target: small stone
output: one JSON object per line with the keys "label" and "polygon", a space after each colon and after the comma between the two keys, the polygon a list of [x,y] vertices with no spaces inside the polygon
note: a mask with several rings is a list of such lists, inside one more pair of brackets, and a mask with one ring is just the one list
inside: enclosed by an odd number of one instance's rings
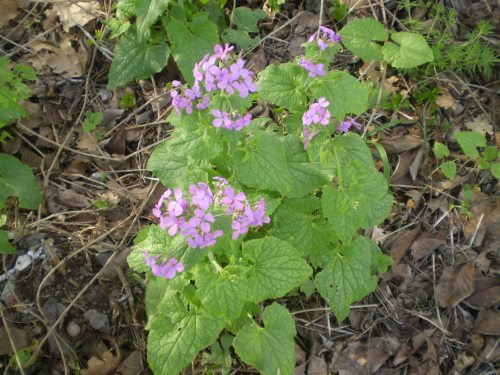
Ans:
{"label": "small stone", "polygon": [[81,332],[81,327],[74,321],[70,321],[66,328],[66,330],[69,336],[73,337],[77,337]]}
{"label": "small stone", "polygon": [[84,314],[84,317],[89,323],[93,329],[100,331],[104,333],[109,334],[110,332],[110,328],[107,315],[101,313],[93,309],[88,311]]}

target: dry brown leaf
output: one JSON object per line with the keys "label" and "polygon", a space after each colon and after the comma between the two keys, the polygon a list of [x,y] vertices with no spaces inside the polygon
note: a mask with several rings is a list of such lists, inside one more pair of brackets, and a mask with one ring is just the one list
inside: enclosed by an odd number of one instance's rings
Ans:
{"label": "dry brown leaf", "polygon": [[111,154],[125,155],[126,147],[126,143],[125,130],[124,128],[120,128],[113,136],[105,147],[106,150]]}
{"label": "dry brown leaf", "polygon": [[82,1],[78,2],[68,1],[56,1],[53,6],[52,11],[58,15],[65,32],[69,32],[70,28],[77,25],[84,26],[92,20],[98,17],[99,4],[98,1]]}
{"label": "dry brown leaf", "polygon": [[453,97],[449,94],[447,93],[441,95],[436,98],[435,102],[440,108],[447,109],[451,109],[455,110],[457,107],[457,103]]}
{"label": "dry brown leaf", "polygon": [[118,372],[123,375],[133,375],[142,374],[144,370],[144,365],[141,352],[139,351],[135,351],[128,355],[127,357],[120,365],[117,369]]}
{"label": "dry brown leaf", "polygon": [[8,332],[4,327],[0,327],[0,355],[10,355],[14,353],[14,351],[11,345],[9,338],[12,340],[15,346],[15,351],[19,351],[20,349],[29,345],[29,337],[28,333],[24,330],[13,327],[9,327]]}
{"label": "dry brown leaf", "polygon": [[373,84],[377,84],[380,80],[383,75],[379,68],[380,67],[380,63],[374,60],[373,61],[365,62],[365,63],[359,70],[360,76],[367,76],[367,78],[371,80]]}
{"label": "dry brown leaf", "polygon": [[384,82],[384,88],[392,94],[394,94],[398,92],[399,91],[399,87],[395,86],[398,81],[398,77],[396,76],[390,76],[392,77],[388,77]]}
{"label": "dry brown leaf", "polygon": [[500,311],[490,310],[484,310],[479,313],[475,324],[473,328],[473,332],[485,335],[491,335],[500,336]]}
{"label": "dry brown leaf", "polygon": [[474,289],[475,291],[473,295],[466,300],[468,303],[476,308],[481,309],[487,308],[496,304],[500,302],[500,280],[493,278],[480,278],[475,280]]}
{"label": "dry brown leaf", "polygon": [[23,8],[27,6],[28,2],[23,0],[2,0],[2,6],[0,14],[0,28],[6,26],[10,21],[16,17],[18,13],[17,8]]}
{"label": "dry brown leaf", "polygon": [[95,356],[93,356],[88,360],[87,365],[87,369],[81,370],[81,375],[105,375],[110,374],[112,370],[116,368],[120,362],[120,355],[115,356],[107,350],[101,354],[101,359]]}
{"label": "dry brown leaf", "polygon": [[383,146],[387,153],[392,154],[399,153],[413,149],[422,145],[423,141],[422,139],[411,135],[404,135],[400,136],[386,139],[380,141],[379,143]]}
{"label": "dry brown leaf", "polygon": [[412,167],[422,147],[419,147],[414,149],[400,153],[398,156],[398,162],[395,171],[391,177],[391,182],[395,183],[401,178],[407,175]]}
{"label": "dry brown leaf", "polygon": [[414,159],[410,165],[409,170],[411,178],[412,176],[413,181],[416,181],[417,175],[420,168],[424,152],[423,147],[419,147],[417,152],[414,158]]}
{"label": "dry brown leaf", "polygon": [[482,114],[475,118],[471,121],[466,122],[465,125],[469,130],[478,132],[484,134],[484,135],[489,134],[493,134],[494,132],[493,125],[490,118],[486,114]]}
{"label": "dry brown leaf", "polygon": [[92,135],[88,132],[84,131],[82,131],[79,137],[79,139],[77,145],[78,148],[95,154],[99,154],[100,149],[96,141]]}
{"label": "dry brown leaf", "polygon": [[49,43],[43,43],[38,46],[41,50],[38,55],[30,58],[28,60],[37,70],[41,70],[47,66],[51,68],[53,72],[61,75],[66,78],[71,78],[81,76],[85,74],[88,60],[88,53],[84,45],[81,41],[78,41],[78,50],[74,49],[72,45],[73,37],[67,34],[63,34],[62,33],[57,47]]}
{"label": "dry brown leaf", "polygon": [[338,359],[334,365],[334,369],[341,375],[364,374],[373,374],[381,367],[393,352],[399,349],[399,345],[395,339],[389,338],[376,337],[371,339],[367,342],[356,341],[349,344],[347,348],[343,350]]}
{"label": "dry brown leaf", "polygon": [[473,261],[464,265],[454,266],[446,268],[440,278],[436,289],[435,298],[438,305],[442,307],[452,308],[454,307],[463,300],[471,295],[474,291],[474,274],[475,274]]}
{"label": "dry brown leaf", "polygon": [[392,364],[393,366],[397,366],[407,360],[410,354],[410,346],[407,344],[405,342],[397,353],[394,359]]}
{"label": "dry brown leaf", "polygon": [[307,374],[310,375],[328,375],[328,368],[326,363],[325,358],[314,355],[309,359],[307,367]]}
{"label": "dry brown leaf", "polygon": [[58,192],[57,198],[59,202],[63,205],[67,207],[76,208],[82,208],[88,206],[89,202],[87,198],[84,195],[76,193],[76,192],[70,189],[62,190]]}
{"label": "dry brown leaf", "polygon": [[474,235],[474,239],[473,244],[477,246],[481,245],[487,236],[491,241],[495,241],[500,235],[500,197],[487,197],[483,199],[481,198],[486,196],[481,193],[474,193],[473,201],[476,200],[470,208],[470,212],[473,218],[466,223],[464,227],[464,234],[467,241],[470,241]]}
{"label": "dry brown leaf", "polygon": [[445,237],[440,233],[424,233],[416,240],[415,240],[411,246],[411,254],[413,258],[417,260],[429,255],[430,254],[439,247],[445,243]]}
{"label": "dry brown leaf", "polygon": [[417,227],[409,231],[405,231],[401,233],[393,243],[390,249],[391,256],[395,261],[397,263],[403,258],[410,246],[416,238],[421,232],[419,225]]}

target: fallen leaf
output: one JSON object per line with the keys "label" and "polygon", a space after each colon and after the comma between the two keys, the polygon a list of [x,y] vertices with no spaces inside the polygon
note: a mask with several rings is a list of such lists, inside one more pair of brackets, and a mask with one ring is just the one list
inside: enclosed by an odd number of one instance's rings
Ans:
{"label": "fallen leaf", "polygon": [[0,14],[0,29],[8,24],[10,20],[14,19],[18,13],[17,8],[23,8],[27,6],[28,2],[23,0],[2,0],[2,8]]}
{"label": "fallen leaf", "polygon": [[487,197],[481,193],[474,193],[473,200],[474,202],[469,210],[473,218],[465,223],[464,228],[464,234],[467,241],[469,241],[474,237],[473,245],[479,246],[483,243],[484,239],[488,237],[491,241],[495,241],[500,234],[500,197]]}
{"label": "fallen leaf", "polygon": [[[395,170],[391,178],[391,182],[396,183],[401,178],[407,175],[410,171],[416,159],[417,160],[417,164],[421,163],[418,160],[418,154],[422,152],[422,146],[414,149],[407,151],[398,154],[398,162]],[[419,158],[421,161],[421,156]]]}
{"label": "fallen leaf", "polygon": [[82,208],[88,206],[89,202],[87,198],[83,195],[76,192],[70,189],[65,190],[59,190],[57,197],[59,203],[67,207],[76,208]]}
{"label": "fallen leaf", "polygon": [[380,70],[380,63],[375,60],[371,60],[373,61],[365,62],[364,64],[359,70],[360,76],[364,76],[366,75],[368,79],[370,79],[373,84],[375,85],[379,82],[383,75],[383,74]]}
{"label": "fallen leaf", "polygon": [[392,94],[393,94],[397,93],[400,89],[396,85],[396,84],[398,81],[398,77],[396,76],[390,76],[392,77],[388,77],[384,82],[384,88]]}
{"label": "fallen leaf", "polygon": [[106,150],[111,154],[125,155],[126,147],[126,143],[125,130],[124,128],[120,128],[119,130],[115,132],[113,136],[105,147]]}
{"label": "fallen leaf", "polygon": [[486,335],[491,335],[500,336],[500,311],[490,310],[484,310],[479,313],[472,331],[475,333]]}
{"label": "fallen leaf", "polygon": [[442,307],[452,308],[454,307],[463,300],[471,295],[474,291],[474,265],[472,261],[464,265],[454,266],[446,268],[440,278],[436,289],[435,296],[437,304]]}
{"label": "fallen leaf", "polygon": [[380,141],[379,143],[383,146],[387,153],[392,154],[400,153],[406,151],[413,149],[422,145],[423,141],[422,139],[411,135],[405,135],[386,139]]}
{"label": "fallen leaf", "polygon": [[367,342],[356,341],[349,344],[347,348],[343,350],[334,365],[334,369],[341,375],[364,374],[374,374],[385,362],[389,358],[393,351],[397,350],[399,346],[396,339],[377,337],[371,339]]}
{"label": "fallen leaf", "polygon": [[422,234],[419,238],[412,243],[411,248],[411,254],[414,259],[417,260],[427,256],[435,250],[445,243],[445,237],[440,233],[431,233],[427,232]]}
{"label": "fallen leaf", "polygon": [[[24,330],[13,327],[9,327],[8,334],[5,327],[0,327],[0,355],[10,355],[18,351],[22,348],[28,346],[30,341],[28,333]],[[11,345],[10,340],[14,343],[15,349],[14,351]]]}
{"label": "fallen leaf", "polygon": [[88,360],[87,365],[87,369],[81,370],[81,375],[107,375],[117,367],[120,362],[120,355],[113,356],[113,354],[107,350],[102,353],[100,358],[93,356]]}
{"label": "fallen leaf", "polygon": [[134,351],[118,366],[117,371],[122,375],[135,375],[142,374],[144,370],[144,361],[143,363],[142,355],[140,351]]}
{"label": "fallen leaf", "polygon": [[466,299],[467,303],[478,309],[482,309],[490,307],[500,302],[500,280],[493,278],[480,278],[475,280],[474,287],[475,291],[473,295]]}
{"label": "fallen leaf", "polygon": [[475,118],[471,121],[466,122],[465,125],[469,130],[478,132],[484,134],[484,135],[489,134],[493,134],[494,132],[493,125],[490,118],[486,114],[482,114]]}
{"label": "fallen leaf", "polygon": [[411,178],[412,176],[413,181],[416,181],[417,175],[420,168],[421,163],[423,156],[424,150],[423,152],[423,147],[419,147],[417,152],[414,158],[414,159],[410,165],[409,170]]}
{"label": "fallen leaf", "polygon": [[307,374],[310,375],[328,375],[328,368],[326,363],[325,358],[314,355],[309,359],[307,367]]}
{"label": "fallen leaf", "polygon": [[78,2],[68,1],[58,1],[54,2],[52,10],[58,15],[65,32],[69,32],[70,28],[77,25],[84,26],[92,20],[98,17],[99,5],[98,1],[82,1]]}
{"label": "fallen leaf", "polygon": [[436,98],[435,102],[440,108],[447,109],[451,109],[455,110],[457,107],[457,103],[453,97],[448,93],[447,93],[440,95]]}
{"label": "fallen leaf", "polygon": [[392,364],[393,366],[397,366],[402,363],[406,361],[409,357],[411,348],[408,344],[404,343],[400,349],[397,353],[394,359]]}
{"label": "fallen leaf", "polygon": [[390,251],[391,256],[395,261],[397,263],[402,259],[413,242],[416,238],[421,232],[420,226],[418,226],[411,230],[407,231],[403,231],[392,244]]}

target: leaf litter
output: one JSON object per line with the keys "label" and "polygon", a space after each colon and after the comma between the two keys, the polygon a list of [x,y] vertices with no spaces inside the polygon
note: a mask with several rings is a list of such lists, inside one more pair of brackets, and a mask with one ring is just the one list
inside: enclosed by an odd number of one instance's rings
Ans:
{"label": "leaf litter", "polygon": [[[155,122],[164,120],[168,101],[151,105],[147,104],[166,82],[162,74],[155,76],[153,85],[146,81],[128,86],[137,99],[137,106],[125,110],[117,107],[122,90],[106,91],[107,58],[88,45],[82,27],[92,34],[106,9],[96,1],[68,2],[54,1],[44,8],[34,4],[43,21],[26,33],[16,25],[26,13],[27,3],[7,0],[0,18],[0,26],[10,29],[10,38],[25,48],[8,46],[19,58],[36,66],[39,75],[32,99],[26,105],[30,116],[20,121],[12,154],[20,154],[38,173],[46,198],[41,218],[25,217],[16,229],[18,239],[33,233],[48,236],[55,245],[46,250],[47,260],[36,260],[11,287],[0,285],[3,296],[30,303],[35,314],[39,314],[36,293],[40,293],[41,311],[46,318],[30,323],[20,307],[12,307],[11,337],[37,337],[36,353],[50,355],[50,360],[36,362],[38,371],[64,371],[69,360],[76,358],[82,374],[138,373],[145,369],[144,296],[142,285],[127,271],[125,260],[137,230],[144,222],[159,191],[143,170],[152,145],[168,134],[168,128]],[[390,219],[373,234],[396,261],[374,293],[353,306],[346,323],[336,322],[318,297],[290,297],[283,301],[294,312],[298,332],[296,373],[319,374],[384,374],[402,371],[413,374],[454,373],[487,371],[499,357],[498,339],[500,288],[498,281],[498,182],[472,173],[463,173],[450,183],[432,172],[437,163],[427,149],[432,139],[442,137],[439,127],[432,128],[429,139],[407,125],[401,125],[378,132],[374,137],[386,150],[392,170],[393,192],[398,202]],[[258,72],[270,63],[287,61],[297,53],[297,45],[318,26],[319,10],[307,3],[304,11],[289,3],[281,12],[291,20],[300,11],[303,16],[290,24],[280,17],[264,20],[261,35],[274,33],[249,55],[249,63]],[[436,99],[438,120],[463,124],[464,128],[494,135],[493,121],[471,97],[461,96],[447,86]],[[81,129],[82,111],[103,112],[107,120],[100,125],[104,140]],[[385,74],[374,64],[361,66],[349,55],[336,62],[375,81]],[[421,121],[419,108],[396,113],[381,110],[374,116],[377,127],[389,120]],[[403,77],[389,73],[384,88],[407,97],[408,89]],[[482,193],[465,204],[458,191],[465,183],[481,185]],[[372,17],[368,2],[349,2],[356,17]],[[119,344],[101,341],[102,328]],[[75,337],[68,334],[69,327],[77,327],[81,329]],[[494,106],[486,94],[480,105]],[[81,348],[72,352],[77,342],[84,343]],[[466,214],[460,212],[458,206],[465,206]],[[25,338],[20,346],[30,345]]]}

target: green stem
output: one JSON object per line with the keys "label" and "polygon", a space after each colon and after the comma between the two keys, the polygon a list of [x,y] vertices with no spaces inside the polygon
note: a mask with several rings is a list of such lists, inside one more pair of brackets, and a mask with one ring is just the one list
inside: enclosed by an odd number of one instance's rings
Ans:
{"label": "green stem", "polygon": [[223,273],[224,271],[223,267],[217,262],[214,255],[212,251],[210,251],[212,250],[208,251],[208,257],[210,261],[219,273]]}

